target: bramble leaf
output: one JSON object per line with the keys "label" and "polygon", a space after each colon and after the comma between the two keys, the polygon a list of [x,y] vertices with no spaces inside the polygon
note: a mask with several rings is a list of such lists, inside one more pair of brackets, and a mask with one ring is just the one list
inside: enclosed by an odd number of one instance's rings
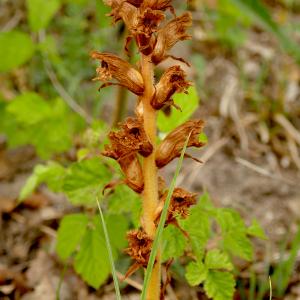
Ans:
{"label": "bramble leaf", "polygon": [[186,269],[186,273],[185,276],[188,282],[191,286],[196,286],[200,284],[205,280],[206,280],[208,273],[208,271],[204,264],[200,261],[196,261],[198,262],[191,262],[187,265]]}
{"label": "bramble leaf", "polygon": [[188,94],[181,93],[179,94],[175,94],[173,98],[175,103],[180,107],[182,111],[178,110],[171,106],[171,113],[168,117],[161,111],[159,111],[158,118],[158,127],[160,131],[165,132],[170,132],[178,126],[182,124],[189,119],[198,107],[199,98],[195,87],[191,86],[188,90]]}
{"label": "bramble leaf", "polygon": [[38,186],[42,183],[46,183],[51,190],[58,193],[61,189],[64,175],[65,175],[65,170],[62,166],[55,162],[50,161],[45,165],[36,165],[31,176],[27,180],[20,193],[19,200],[23,200],[30,196]]}
{"label": "bramble leaf", "polygon": [[15,31],[3,32],[0,33],[0,72],[5,72],[10,71],[22,65],[28,61],[33,55],[35,50],[35,46],[31,39],[29,35],[23,32],[14,30]]}
{"label": "bramble leaf", "polygon": [[267,239],[267,237],[263,229],[256,219],[254,219],[253,218],[252,223],[247,229],[247,234],[253,236],[263,239]]}
{"label": "bramble leaf", "polygon": [[27,7],[29,23],[31,30],[35,32],[39,31],[41,29],[46,28],[51,20],[55,14],[59,9],[61,5],[61,1],[59,0],[46,0],[48,1],[40,0],[27,0]]}
{"label": "bramble leaf", "polygon": [[72,215],[67,215],[61,220],[59,228],[57,234],[57,239],[56,250],[59,256],[62,260],[66,260],[76,249],[86,231],[88,222],[88,217],[83,214],[70,214]]}
{"label": "bramble leaf", "polygon": [[180,230],[174,226],[169,226],[164,229],[162,237],[162,260],[163,262],[168,260],[169,259],[173,258],[177,258],[183,255],[185,249],[186,243],[186,238],[185,238]]}
{"label": "bramble leaf", "polygon": [[79,273],[86,282],[93,287],[97,289],[108,277],[110,273],[110,266],[106,248],[105,241],[102,235],[96,230],[88,228],[81,242],[79,250],[75,257],[75,262],[74,266],[77,273]]}
{"label": "bramble leaf", "polygon": [[131,220],[136,228],[138,227],[140,222],[140,217],[142,206],[142,204],[140,196],[132,190],[126,185],[118,185],[110,196],[108,202],[109,207],[107,211],[111,213],[120,214],[127,213],[131,215]]}
{"label": "bramble leaf", "polygon": [[84,204],[85,205],[96,205],[95,201],[95,197],[96,193],[102,190],[107,183],[111,180],[112,174],[99,158],[92,158],[94,159],[80,161],[75,163],[68,169],[64,182],[63,186],[63,190],[69,198],[72,203],[78,205]]}
{"label": "bramble leaf", "polygon": [[222,252],[218,249],[215,249],[208,251],[205,258],[205,265],[207,268],[208,269],[218,269],[233,270],[233,266],[230,260],[230,259],[226,253]]}
{"label": "bramble leaf", "polygon": [[235,283],[234,277],[231,273],[227,272],[215,271],[209,271],[206,278],[204,285],[204,289],[209,297],[214,299],[215,300],[231,300],[233,299]]}

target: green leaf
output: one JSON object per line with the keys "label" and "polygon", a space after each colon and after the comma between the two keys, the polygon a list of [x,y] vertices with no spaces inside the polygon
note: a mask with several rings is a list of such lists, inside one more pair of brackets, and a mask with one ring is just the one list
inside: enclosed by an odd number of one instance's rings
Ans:
{"label": "green leaf", "polygon": [[50,158],[52,154],[66,151],[71,147],[73,134],[79,129],[78,117],[73,114],[60,97],[50,101],[46,101],[37,94],[29,92],[18,96],[6,106],[6,114],[4,117],[4,123],[3,127],[4,131],[7,136],[9,146],[12,147],[29,144],[35,146],[38,155],[42,158],[46,159]]}
{"label": "green leaf", "polygon": [[55,162],[50,162],[45,165],[36,165],[31,176],[27,180],[21,191],[19,196],[20,200],[24,200],[33,193],[36,188],[42,183],[46,183],[51,190],[55,192],[59,192],[62,186],[62,182],[65,174],[65,170],[62,166]]}
{"label": "green leaf", "polygon": [[111,244],[113,248],[113,249],[120,250],[126,247],[127,243],[126,237],[126,233],[128,229],[129,226],[127,218],[125,216],[114,214],[109,214],[105,216],[105,221],[110,239]]}
{"label": "green leaf", "polygon": [[72,254],[76,249],[84,235],[86,231],[87,227],[89,221],[87,216],[83,214],[73,214],[65,216],[61,221],[57,234],[57,239],[56,250],[59,256],[63,260],[65,260],[72,255]]}
{"label": "green leaf", "polygon": [[190,87],[188,90],[189,94],[180,93],[182,94],[176,94],[173,98],[175,103],[180,107],[182,111],[178,110],[171,106],[171,115],[167,116],[161,111],[159,112],[158,117],[158,127],[160,131],[165,132],[169,132],[189,119],[198,107],[199,98],[195,87]]}
{"label": "green leaf", "polygon": [[135,227],[138,227],[140,222],[140,217],[142,208],[142,204],[141,197],[127,186],[125,185],[118,185],[110,196],[108,202],[109,207],[107,212],[118,214],[122,214],[126,213],[130,214],[132,221]]}
{"label": "green leaf", "polygon": [[233,270],[233,266],[227,254],[223,252],[222,252],[218,249],[214,249],[208,251],[205,258],[205,266],[209,269],[218,269]]}
{"label": "green leaf", "polygon": [[22,65],[31,59],[33,55],[35,50],[35,46],[28,34],[18,31],[11,31],[9,32],[1,32],[0,35],[0,72],[5,72],[10,71]]}
{"label": "green leaf", "polygon": [[207,293],[208,297],[212,298],[215,300],[232,300],[233,298],[234,293],[235,289],[235,282],[234,278],[232,274],[227,272],[213,271],[209,271],[206,278],[204,285],[205,292]]}
{"label": "green leaf", "polygon": [[74,266],[77,273],[81,275],[84,280],[90,285],[96,289],[102,284],[103,284],[108,277],[110,273],[110,265],[108,257],[104,238],[100,235],[98,231],[93,229],[87,229],[87,230],[82,240],[79,251],[75,257],[75,262]]}
{"label": "green leaf", "polygon": [[28,16],[29,24],[32,31],[36,32],[47,27],[49,23],[53,17],[59,9],[61,5],[61,1],[59,0],[46,0],[48,1],[40,0],[27,0],[26,3],[27,4]]}
{"label": "green leaf", "polygon": [[253,247],[249,239],[243,231],[235,230],[237,231],[232,231],[228,232],[223,235],[223,243],[225,250],[229,251],[230,252],[234,255],[238,256],[250,262],[253,258]]}
{"label": "green leaf", "polygon": [[222,230],[223,244],[225,250],[230,252],[235,255],[249,261],[253,258],[253,247],[247,235],[247,229],[244,222],[239,214],[235,211],[231,209],[222,209],[224,208],[218,210],[218,213],[216,219],[220,226]]}
{"label": "green leaf", "polygon": [[186,243],[186,239],[178,228],[174,226],[168,226],[164,229],[162,237],[162,261],[164,262],[172,258],[177,258],[183,255],[185,249]]}
{"label": "green leaf", "polygon": [[252,223],[247,229],[247,234],[263,239],[267,239],[267,236],[266,236],[264,231],[261,226],[255,218],[254,220],[253,218]]}
{"label": "green leaf", "polygon": [[208,270],[207,269],[203,263],[199,261],[195,262],[192,262],[188,264],[186,268],[186,272],[185,276],[188,282],[191,286],[196,286],[200,284],[205,280],[206,280],[208,274]]}
{"label": "green leaf", "polygon": [[95,197],[96,193],[102,190],[107,183],[111,180],[112,174],[99,158],[93,158],[93,159],[77,162],[71,165],[66,175],[63,186],[63,190],[69,198],[72,203],[78,205],[96,205],[95,201]]}
{"label": "green leaf", "polygon": [[7,111],[12,114],[13,114],[16,119],[16,121],[27,125],[32,125],[37,123],[41,121],[46,118],[50,117],[52,112],[51,107],[42,97],[35,93],[31,92],[27,92],[20,95],[15,98],[7,107]]}

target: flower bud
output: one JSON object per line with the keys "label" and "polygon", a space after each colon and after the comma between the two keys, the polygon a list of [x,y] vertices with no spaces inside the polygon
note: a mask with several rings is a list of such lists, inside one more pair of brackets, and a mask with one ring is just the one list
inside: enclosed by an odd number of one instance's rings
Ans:
{"label": "flower bud", "polygon": [[[108,53],[102,53],[95,51],[90,54],[93,59],[97,59],[101,61],[101,66],[96,69],[98,76],[94,80],[104,81],[105,83],[100,88],[111,85],[116,84],[125,87],[137,95],[142,95],[144,91],[144,84],[142,76],[139,71],[132,67],[129,63],[115,55]],[[113,79],[117,80],[117,83],[108,82],[113,78]]]}
{"label": "flower bud", "polygon": [[154,50],[152,54],[152,62],[156,64],[160,63],[162,61],[167,58],[166,52],[170,49],[180,40],[186,40],[192,37],[186,33],[187,28],[192,25],[192,20],[191,13],[185,13],[181,16],[175,18],[168,23],[162,29],[158,31],[157,41]]}
{"label": "flower bud", "polygon": [[201,147],[205,144],[199,141],[199,136],[202,131],[204,124],[203,120],[190,120],[181,125],[168,134],[158,147],[156,151],[156,164],[158,168],[162,168],[175,158],[180,156],[186,140],[190,133],[190,136],[187,147]]}
{"label": "flower bud", "polygon": [[169,104],[173,105],[173,101],[171,98],[175,93],[179,93],[183,92],[187,93],[186,90],[191,84],[190,82],[186,81],[186,75],[184,71],[178,66],[173,66],[168,69],[162,76],[160,80],[156,86],[156,91],[153,98],[152,97],[151,103],[152,107],[156,109],[161,109],[164,105]]}

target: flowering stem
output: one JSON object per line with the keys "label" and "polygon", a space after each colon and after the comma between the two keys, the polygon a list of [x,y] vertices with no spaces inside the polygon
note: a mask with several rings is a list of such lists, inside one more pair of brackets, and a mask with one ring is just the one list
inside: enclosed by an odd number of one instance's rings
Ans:
{"label": "flowering stem", "polygon": [[[155,162],[156,136],[156,110],[151,105],[151,100],[154,93],[154,82],[153,65],[149,57],[142,55],[141,64],[141,71],[144,81],[145,88],[144,93],[141,99],[143,103],[143,108],[144,128],[153,146],[152,154],[145,158],[144,157],[143,164],[144,188],[143,197],[143,223],[145,231],[150,237],[154,239],[156,227],[154,223],[155,217],[155,213],[158,203],[158,183],[157,168]],[[160,281],[161,275],[159,254],[156,259],[156,263],[153,270],[148,291],[147,298],[149,300],[155,300],[159,299],[160,291]]]}

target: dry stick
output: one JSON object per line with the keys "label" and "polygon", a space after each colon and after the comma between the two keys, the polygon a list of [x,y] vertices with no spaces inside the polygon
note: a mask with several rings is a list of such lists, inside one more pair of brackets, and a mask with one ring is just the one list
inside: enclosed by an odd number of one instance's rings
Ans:
{"label": "dry stick", "polygon": [[[156,126],[156,110],[152,107],[150,102],[154,92],[154,76],[153,65],[149,57],[142,55],[141,62],[141,73],[143,77],[145,89],[142,98],[143,106],[144,128],[153,146],[153,150],[151,154],[143,160],[144,191],[143,194],[143,223],[145,231],[152,239],[155,235],[155,226],[154,222],[155,218],[155,211],[158,204],[158,185],[157,168],[155,162],[156,134],[157,129]],[[160,259],[158,254],[156,259],[156,263],[152,272],[150,282],[150,286],[147,293],[147,299],[152,300],[159,299],[160,293],[160,280],[161,278]]]}

